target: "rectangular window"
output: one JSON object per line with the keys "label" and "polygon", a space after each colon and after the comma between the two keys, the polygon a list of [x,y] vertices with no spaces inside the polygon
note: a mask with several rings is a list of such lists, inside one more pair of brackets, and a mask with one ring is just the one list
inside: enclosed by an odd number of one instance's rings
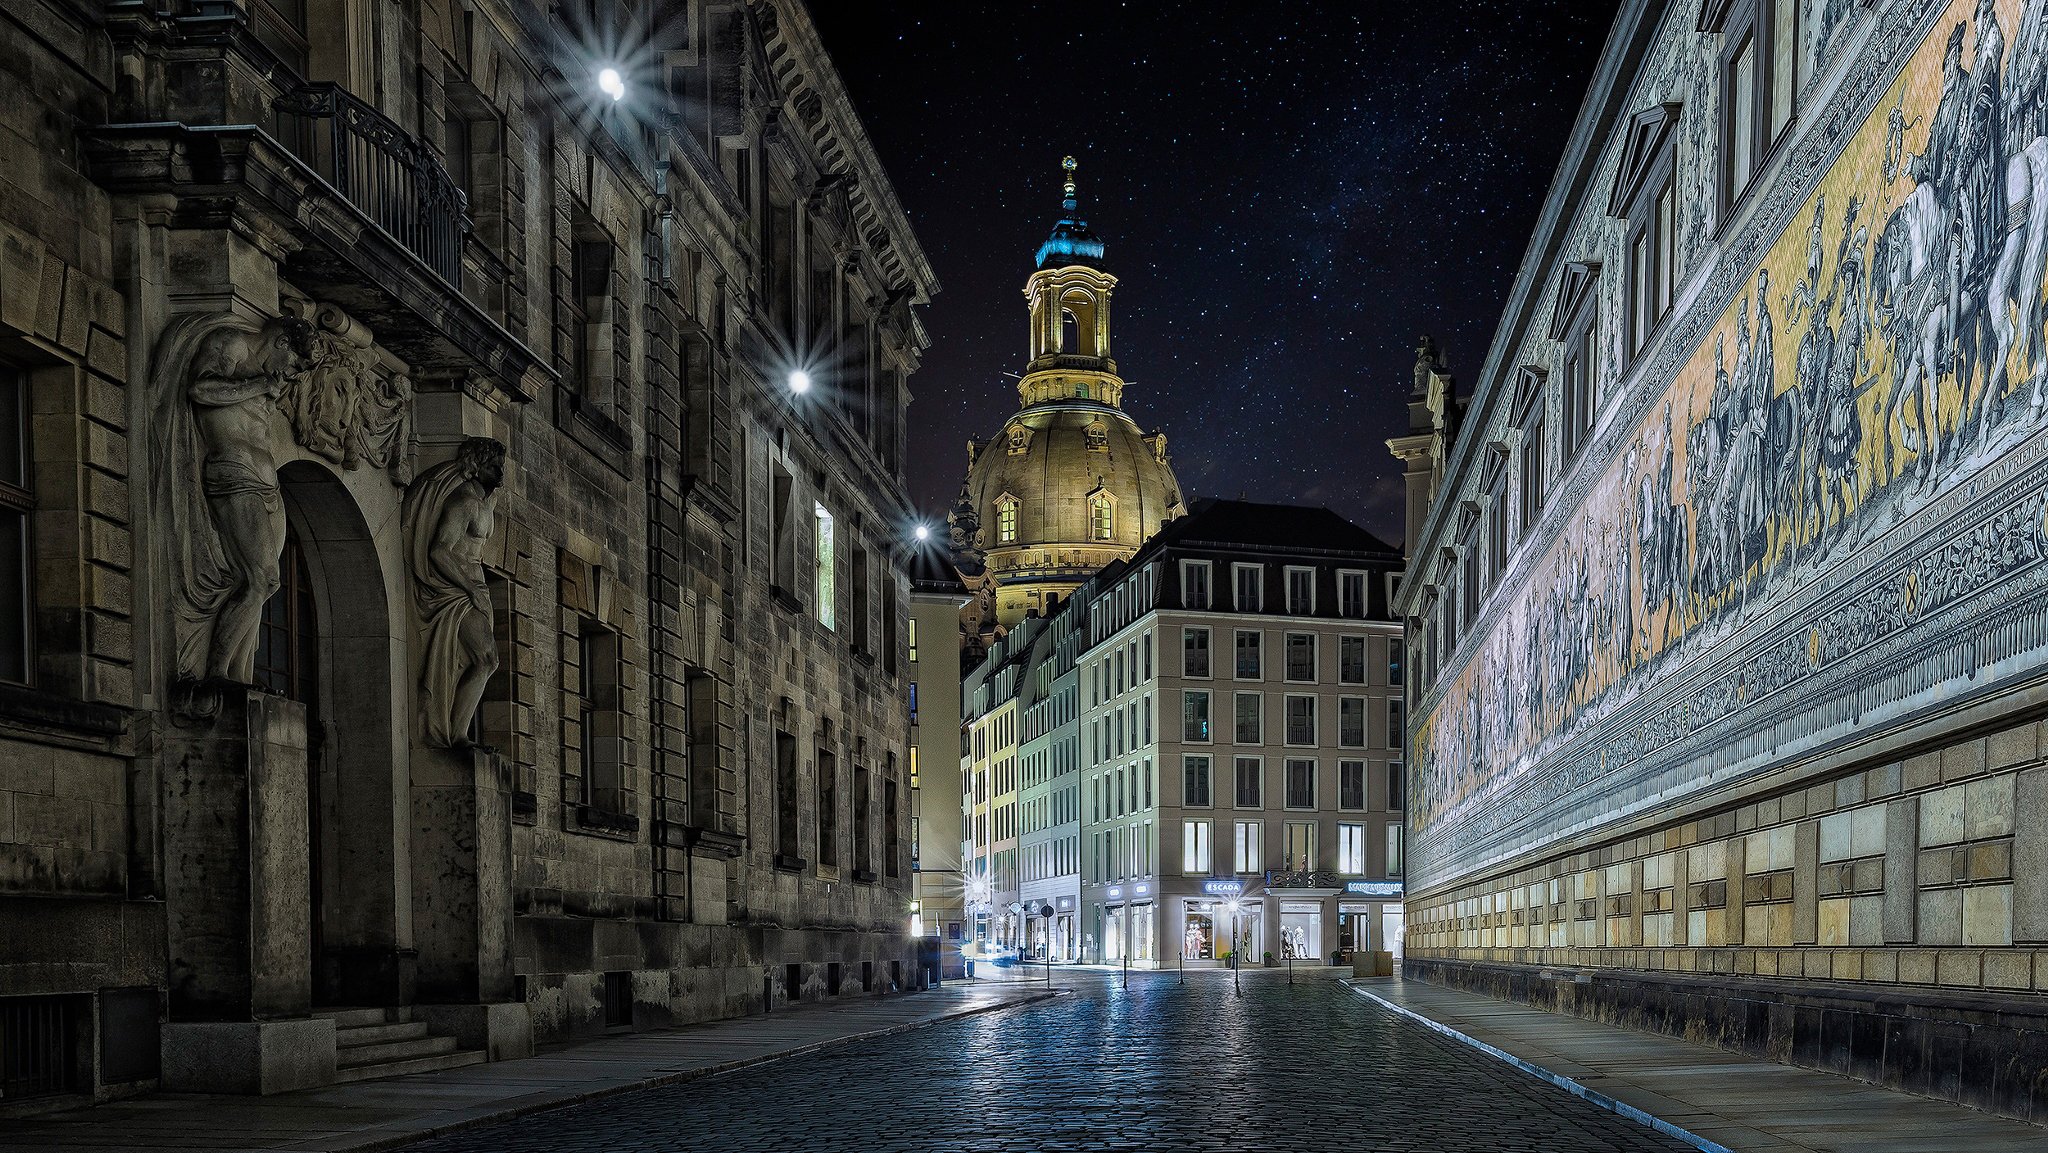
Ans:
{"label": "rectangular window", "polygon": [[1361,697],[1340,697],[1338,744],[1343,747],[1364,748],[1367,742],[1366,731],[1366,699]]}
{"label": "rectangular window", "polygon": [[1263,570],[1261,566],[1240,564],[1232,566],[1234,586],[1234,609],[1241,613],[1255,613],[1262,611],[1262,594]]}
{"label": "rectangular window", "polygon": [[1340,636],[1339,683],[1363,685],[1366,681],[1366,638],[1362,636]]}
{"label": "rectangular window", "polygon": [[1262,632],[1258,630],[1236,630],[1235,635],[1235,675],[1237,679],[1256,680],[1261,678],[1262,652]]}
{"label": "rectangular window", "polygon": [[1404,702],[1399,698],[1387,700],[1388,738],[1388,747],[1396,750],[1405,749],[1405,725]]}
{"label": "rectangular window", "polygon": [[1284,640],[1285,664],[1285,679],[1291,682],[1309,683],[1316,681],[1316,635],[1311,633],[1286,633]]}
{"label": "rectangular window", "polygon": [[1184,628],[1183,633],[1183,677],[1208,678],[1211,674],[1210,645],[1210,630],[1206,628]]}
{"label": "rectangular window", "polygon": [[1312,695],[1291,695],[1286,696],[1285,711],[1285,743],[1294,746],[1313,747],[1317,742],[1316,706],[1317,698]]}
{"label": "rectangular window", "polygon": [[1210,807],[1212,803],[1211,776],[1211,757],[1190,755],[1184,757],[1184,772],[1183,807]]}
{"label": "rectangular window", "polygon": [[1241,744],[1263,744],[1262,725],[1262,693],[1236,693],[1234,700],[1234,742]]}
{"label": "rectangular window", "polygon": [[1285,867],[1311,872],[1316,866],[1317,842],[1317,826],[1314,822],[1300,821],[1289,821],[1286,826],[1286,846]]}
{"label": "rectangular window", "polygon": [[1540,521],[1545,498],[1544,457],[1544,442],[1545,430],[1542,404],[1540,398],[1526,418],[1522,428],[1520,487],[1521,535],[1525,537]]}
{"label": "rectangular window", "polygon": [[581,735],[582,771],[582,803],[598,811],[614,814],[628,813],[624,776],[626,719],[622,709],[619,635],[593,622],[584,621],[577,639],[579,683],[578,706]]}
{"label": "rectangular window", "polygon": [[1290,758],[1285,761],[1285,783],[1284,806],[1291,809],[1312,809],[1317,807],[1316,792],[1316,762],[1311,759],[1300,759]]}
{"label": "rectangular window", "polygon": [[[854,864],[857,872],[872,873],[873,869],[871,772],[857,761],[854,767],[854,788],[853,805]],[[1014,827],[1005,830],[1007,835],[1014,836]]]}
{"label": "rectangular window", "polygon": [[1262,759],[1258,757],[1236,757],[1234,767],[1234,804],[1240,808],[1262,808]]}
{"label": "rectangular window", "polygon": [[1338,804],[1340,809],[1361,810],[1366,809],[1366,794],[1367,762],[1363,760],[1348,759],[1339,761],[1339,791]]}
{"label": "rectangular window", "polygon": [[0,682],[27,683],[31,678],[33,624],[31,530],[34,506],[29,431],[31,410],[28,373],[0,362]]}
{"label": "rectangular window", "polygon": [[1289,567],[1286,571],[1287,612],[1291,615],[1311,615],[1315,612],[1314,583],[1315,571],[1311,568]]}
{"label": "rectangular window", "polygon": [[1405,645],[1403,638],[1396,636],[1387,639],[1387,677],[1386,684],[1391,687],[1399,688],[1403,686],[1403,656]]}
{"label": "rectangular window", "polygon": [[1404,826],[1398,823],[1391,823],[1386,826],[1386,847],[1387,865],[1386,872],[1388,876],[1400,876],[1403,872],[1403,840]]}
{"label": "rectangular window", "polygon": [[1338,574],[1339,615],[1346,618],[1361,619],[1367,615],[1367,573],[1360,571],[1343,571]]}
{"label": "rectangular window", "polygon": [[1205,876],[1210,872],[1211,859],[1210,822],[1206,820],[1185,820],[1183,824],[1183,874]]}
{"label": "rectangular window", "polygon": [[777,802],[777,855],[792,858],[798,857],[798,758],[796,737],[790,733],[778,731],[775,735]]}
{"label": "rectangular window", "polygon": [[833,753],[820,748],[817,753],[817,864],[824,867],[836,867],[838,863],[837,840],[838,827],[836,758]]}
{"label": "rectangular window", "polygon": [[1262,821],[1237,821],[1234,827],[1234,872],[1241,874],[1256,874],[1262,872],[1262,852],[1261,839]]}
{"label": "rectangular window", "polygon": [[1404,764],[1398,761],[1390,764],[1388,779],[1388,806],[1390,810],[1398,813],[1404,809]]}
{"label": "rectangular window", "polygon": [[1489,588],[1497,585],[1505,568],[1508,549],[1508,506],[1506,500],[1506,474],[1504,468],[1496,468],[1488,483],[1488,531],[1487,580]]}
{"label": "rectangular window", "polygon": [[1362,875],[1367,872],[1366,857],[1366,825],[1353,823],[1340,823],[1337,827],[1339,839],[1338,873],[1345,875]]}
{"label": "rectangular window", "polygon": [[1183,608],[1205,610],[1211,607],[1210,574],[1210,561],[1183,561],[1181,567]]}
{"label": "rectangular window", "polygon": [[1183,721],[1183,740],[1187,742],[1206,743],[1210,741],[1210,693],[1205,690],[1188,690],[1183,693],[1184,700]]}

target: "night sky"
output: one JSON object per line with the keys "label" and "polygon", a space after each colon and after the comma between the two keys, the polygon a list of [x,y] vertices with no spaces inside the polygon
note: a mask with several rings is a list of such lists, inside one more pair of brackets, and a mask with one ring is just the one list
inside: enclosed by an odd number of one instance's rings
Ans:
{"label": "night sky", "polygon": [[1015,407],[1027,332],[1022,288],[1035,250],[1059,215],[1059,157],[1077,155],[1081,214],[1108,245],[1107,268],[1119,278],[1112,318],[1125,407],[1144,431],[1163,427],[1185,494],[1325,504],[1393,542],[1403,536],[1399,473],[1383,441],[1402,432],[1417,335],[1433,334],[1467,388],[1476,374],[1617,5],[1614,0],[1263,0],[1239,4],[894,0],[812,0],[814,17],[943,286],[922,317],[933,343],[912,383],[909,473],[914,500],[936,520],[954,499],[966,467],[965,440],[992,436]]}

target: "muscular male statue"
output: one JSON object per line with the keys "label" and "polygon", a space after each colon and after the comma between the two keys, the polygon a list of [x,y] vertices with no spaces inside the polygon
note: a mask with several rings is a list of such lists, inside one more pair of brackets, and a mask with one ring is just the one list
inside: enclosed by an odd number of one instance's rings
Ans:
{"label": "muscular male statue", "polygon": [[455,457],[424,472],[407,492],[403,509],[415,603],[422,621],[424,657],[419,685],[426,743],[433,746],[460,748],[470,745],[468,733],[485,688],[499,664],[492,626],[492,606],[482,564],[483,551],[495,527],[495,492],[502,482],[506,448],[493,438],[471,437],[464,440]]}
{"label": "muscular male statue", "polygon": [[209,589],[194,590],[211,609],[214,622],[204,670],[206,678],[251,684],[263,606],[279,585],[286,526],[274,450],[280,399],[293,377],[304,369],[309,353],[308,329],[301,320],[279,317],[254,332],[226,327],[209,335],[194,354],[186,393],[204,446],[200,481],[211,521],[220,539],[226,564]]}

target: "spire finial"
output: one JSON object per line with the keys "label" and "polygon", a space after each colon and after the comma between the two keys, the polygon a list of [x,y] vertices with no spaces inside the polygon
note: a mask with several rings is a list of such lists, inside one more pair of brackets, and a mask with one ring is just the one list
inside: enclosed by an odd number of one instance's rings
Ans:
{"label": "spire finial", "polygon": [[1060,161],[1063,172],[1063,209],[1070,214],[1077,210],[1076,187],[1074,174],[1078,166],[1075,156],[1067,155]]}

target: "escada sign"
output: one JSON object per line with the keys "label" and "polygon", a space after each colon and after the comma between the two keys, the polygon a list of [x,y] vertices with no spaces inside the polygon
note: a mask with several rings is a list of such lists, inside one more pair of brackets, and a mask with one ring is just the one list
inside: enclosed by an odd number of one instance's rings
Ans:
{"label": "escada sign", "polygon": [[1240,895],[1243,890],[1243,881],[1234,879],[1208,879],[1202,882],[1202,890],[1206,895],[1215,896],[1233,896]]}

